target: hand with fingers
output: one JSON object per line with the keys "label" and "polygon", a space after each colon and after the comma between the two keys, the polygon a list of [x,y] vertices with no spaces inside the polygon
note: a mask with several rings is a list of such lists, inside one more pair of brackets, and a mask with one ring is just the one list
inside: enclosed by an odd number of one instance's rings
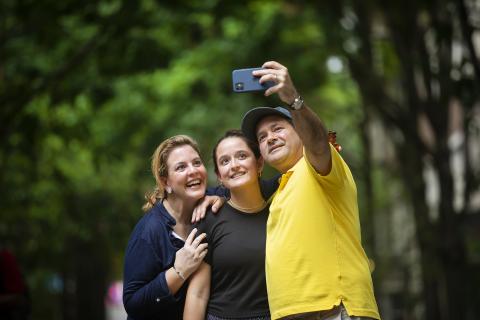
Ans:
{"label": "hand with fingers", "polygon": [[175,261],[173,266],[178,275],[185,280],[198,268],[206,255],[208,250],[208,243],[201,243],[206,237],[205,233],[196,236],[197,230],[195,227],[191,232],[187,238],[185,242],[184,247],[177,251]]}
{"label": "hand with fingers", "polygon": [[274,61],[267,61],[262,66],[263,69],[256,70],[252,72],[253,76],[260,77],[259,82],[263,84],[268,81],[271,81],[275,83],[275,85],[267,89],[264,94],[266,96],[276,93],[278,93],[280,99],[286,104],[291,105],[294,101],[299,95],[292,81],[287,68],[279,63]]}
{"label": "hand with fingers", "polygon": [[194,209],[192,216],[191,222],[194,223],[199,221],[205,217],[208,208],[211,207],[212,212],[216,213],[223,205],[225,203],[226,199],[223,197],[213,195],[211,196],[206,196],[201,200],[200,201]]}

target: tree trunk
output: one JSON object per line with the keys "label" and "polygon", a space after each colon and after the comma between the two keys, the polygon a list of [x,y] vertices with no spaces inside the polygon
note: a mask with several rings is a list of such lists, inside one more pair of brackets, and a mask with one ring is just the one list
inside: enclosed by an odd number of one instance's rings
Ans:
{"label": "tree trunk", "polygon": [[76,306],[78,319],[105,319],[105,312],[104,299],[107,288],[107,269],[108,263],[106,247],[101,243],[102,239],[98,237],[97,241],[90,241],[79,245],[76,253],[77,263],[76,275],[77,289],[77,304]]}

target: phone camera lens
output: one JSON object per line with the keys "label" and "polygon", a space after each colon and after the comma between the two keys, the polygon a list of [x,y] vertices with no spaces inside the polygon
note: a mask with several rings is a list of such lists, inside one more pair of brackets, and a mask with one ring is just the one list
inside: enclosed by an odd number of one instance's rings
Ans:
{"label": "phone camera lens", "polygon": [[238,91],[240,91],[244,89],[244,85],[243,82],[239,82],[235,83],[235,89]]}

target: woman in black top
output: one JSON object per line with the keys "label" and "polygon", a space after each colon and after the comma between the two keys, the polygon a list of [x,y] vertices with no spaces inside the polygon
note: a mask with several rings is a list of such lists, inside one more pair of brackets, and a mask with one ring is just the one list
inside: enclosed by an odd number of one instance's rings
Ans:
{"label": "woman in black top", "polygon": [[201,244],[206,235],[194,230],[190,232],[192,212],[197,203],[205,194],[207,173],[199,154],[198,147],[192,139],[186,136],[174,136],[161,143],[154,153],[152,160],[152,170],[157,186],[154,192],[148,197],[148,201],[144,206],[146,213],[138,223],[133,231],[127,247],[125,256],[123,302],[129,319],[182,319],[186,287],[185,282],[193,272],[197,269],[207,252],[207,243]]}
{"label": "woman in black top", "polygon": [[205,312],[207,319],[270,319],[265,278],[265,247],[266,223],[268,216],[268,206],[261,194],[259,180],[263,166],[263,161],[256,145],[246,139],[239,130],[230,130],[220,139],[213,151],[215,171],[220,182],[230,190],[231,198],[216,215],[210,214],[197,225],[198,229],[206,233],[209,246],[209,251],[206,258],[192,278],[188,289],[184,315],[184,319],[205,319]]}

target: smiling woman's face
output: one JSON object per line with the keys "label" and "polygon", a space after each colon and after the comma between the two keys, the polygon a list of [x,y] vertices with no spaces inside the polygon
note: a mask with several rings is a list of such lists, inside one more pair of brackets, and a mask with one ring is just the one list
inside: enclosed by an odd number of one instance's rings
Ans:
{"label": "smiling woman's face", "polygon": [[206,169],[198,153],[189,145],[183,145],[172,150],[167,159],[168,175],[164,182],[165,186],[171,188],[172,192],[178,197],[187,200],[196,201],[200,199],[204,196],[206,188],[206,182],[207,174]]}
{"label": "smiling woman's face", "polygon": [[243,187],[253,183],[257,183],[258,175],[261,170],[261,163],[256,158],[253,152],[242,138],[238,137],[228,137],[220,142],[217,147],[215,160],[217,164],[218,170],[217,176],[224,186],[234,192],[235,188]]}

